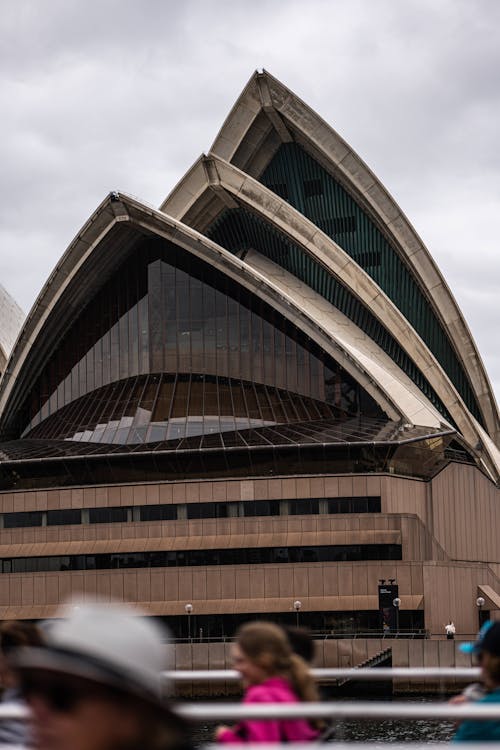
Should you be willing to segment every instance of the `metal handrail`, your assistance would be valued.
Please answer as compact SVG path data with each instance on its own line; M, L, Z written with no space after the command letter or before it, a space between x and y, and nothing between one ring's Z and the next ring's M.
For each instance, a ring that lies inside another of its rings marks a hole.
M175 710L185 718L194 722L217 721L222 719L226 721L292 719L299 717L310 719L327 718L331 720L357 719L362 721L379 720L418 720L439 721L446 720L458 722L468 719L481 721L492 720L500 721L500 704L487 704L467 703L456 705L444 702L440 704L420 704L397 702L391 702L390 706L385 702L357 701L347 702L339 702L279 704L205 703L179 704Z
M318 681L322 681L350 679L366 681L375 681L396 679L419 680L429 679L446 680L454 680L464 682L477 680L480 676L480 668L423 668L407 667L385 668L357 668L317 668L311 669L311 673ZM241 679L241 675L235 670L177 670L164 672L163 676L168 680L175 683L196 682L234 682Z
M311 630L311 636L313 640L318 640L369 639L367 640L378 639L384 640L391 639L428 639L431 635L435 635L443 637L441 632L432 634L426 629L406 629L401 628L385 632L378 630L354 630L350 629L342 630ZM222 635L218 636L202 635L201 637L194 635L191 637L175 637L171 639L175 645L207 643L230 643L234 642L234 635ZM475 638L477 634L474 633L469 635L470 640Z
M176 704L175 711L192 722L218 721L223 720L236 721L252 719L264 720L306 718L311 719L328 718L332 720L355 719L363 721L376 720L421 720L436 721L447 720L457 722L467 719L482 721L491 720L500 720L500 704L491 704L465 703L457 705L444 702L437 704L421 704L398 702L391 702L390 706L385 702L358 701L344 702L346 701L317 703L271 704L214 703ZM29 709L19 706L0 706L0 719L28 719Z
M381 740L374 741L370 740L362 741L332 741L328 740L327 750L364 750L377 748L379 750L383 747L388 747L392 750L446 750L448 745L442 742L438 743L416 742L385 742ZM467 750L493 750L498 747L498 743L488 742L467 742ZM277 744L259 743L245 743L245 750L276 750ZM319 743L287 743L287 747L296 750L311 750L312 747L317 747ZM208 744L203 746L203 750L221 750L221 744Z

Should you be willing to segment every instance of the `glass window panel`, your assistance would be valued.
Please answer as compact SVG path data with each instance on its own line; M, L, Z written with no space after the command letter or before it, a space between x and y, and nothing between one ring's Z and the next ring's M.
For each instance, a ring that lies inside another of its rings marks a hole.
M288 395L279 399L274 388L279 384L287 391L307 397L322 396L326 385L325 399L352 414L371 409L370 400L337 364L318 352L316 345L269 307L201 261L166 243L148 240L140 241L116 275L102 287L67 334L42 373L26 407L29 425L40 427L38 437L111 442L157 440L160 434L156 422L166 423L169 397L161 390L156 396L154 376L161 371L192 373L194 384L198 375L244 378L268 386L268 397L262 398L266 391L259 391L260 407L247 386L235 385L227 398L228 381L221 385L219 399L208 391L202 395L196 387L186 394L178 393L176 417L209 415L210 431L217 417L249 417L268 422L328 418L331 412L308 401L290 403ZM152 369L143 396L131 391L131 381L139 372L148 373ZM93 391L97 387L119 382L121 391ZM121 421L123 416L135 416L134 429L129 432ZM63 412L72 402L78 402L79 413ZM231 429L231 420L224 419L221 429ZM194 423L187 428L188 435L199 429ZM245 430L245 423L238 419L237 428ZM166 416L150 414L155 407ZM87 401L80 400L88 392L93 394ZM145 437L142 427L152 427Z
M177 505L152 505L150 506L140 506L139 510L140 512L140 521L152 521L175 520L177 519Z
M51 510L47 511L47 525L72 525L81 523L81 509L63 509L61 510Z
M128 343L129 359L127 376L139 374L140 370L139 365L139 329L138 308L135 304L130 310L127 317L128 319Z
M188 407L189 385L189 381L178 379L176 384L171 416L173 420L180 417L186 417Z
M190 393L189 412L191 416L203 416L203 380L199 377L193 376Z
M108 523L127 522L127 507L113 507L111 508L93 508L89 509L89 522L93 524L96 523Z
M16 528L40 526L42 525L43 513L39 511L32 512L4 513L3 518L4 528L8 529L11 528Z
M54 571L96 569L136 568L168 566L219 565L237 564L306 562L374 560L401 560L402 550L401 545L368 544L366 545L353 545L302 547L253 548L174 551L170 552L156 551L124 553L21 558L10 558L2 560L1 569L3 573L16 572Z

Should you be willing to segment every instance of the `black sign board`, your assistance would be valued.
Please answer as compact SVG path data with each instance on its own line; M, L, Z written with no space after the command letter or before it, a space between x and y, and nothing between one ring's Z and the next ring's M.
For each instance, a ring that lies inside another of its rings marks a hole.
M396 630L398 625L397 620L398 620L396 608L392 602L398 597L399 588L397 584L382 584L378 586L379 611L380 615L381 628L384 632L387 631Z

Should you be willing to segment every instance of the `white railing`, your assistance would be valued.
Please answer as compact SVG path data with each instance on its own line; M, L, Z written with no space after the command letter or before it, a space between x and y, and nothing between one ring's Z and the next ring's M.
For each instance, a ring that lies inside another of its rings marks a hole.
M480 668L421 668L417 667L375 668L315 668L310 671L319 682L350 679L368 681L375 681L397 679L418 681L419 680L453 680L463 682L478 680L480 673ZM234 682L241 679L239 673L235 670L179 670L163 672L164 677L173 683L200 682L218 683L223 682Z
M388 745L393 750L446 750L449 744L445 742L437 743L419 743L409 742L385 743L381 741L353 742L332 742L328 741L328 750L365 750L369 747L373 750L387 750ZM494 750L499 747L499 743L487 742L489 743L477 743L467 742L467 750ZM261 743L257 744L245 743L245 750L276 750L276 744L271 744ZM296 750L310 750L315 747L315 743L303 744L305 743L287 743L287 747ZM221 750L221 744L209 744L203 746L203 750Z
M500 720L500 704L487 704L468 703L457 705L448 703L420 704L400 702L377 702L357 701L331 701L319 703L273 704L213 703L180 704L176 705L176 711L191 722L239 721L252 719L265 720L306 718L338 720L353 719L362 721L405 720L447 721L459 722L465 719L484 720Z
M326 718L332 720L356 719L361 721L386 720L400 720L411 721L416 720L439 721L445 720L459 722L465 719L484 720L500 720L500 704L485 704L469 703L454 705L446 702L440 703L429 703L383 702L361 701L326 701L321 703L273 704L211 703L184 703L176 704L175 709L180 715L193 722L238 721L248 719L270 720L277 719L294 719L299 716L310 719ZM0 705L0 721L6 719L25 719L29 717L29 712L26 708Z

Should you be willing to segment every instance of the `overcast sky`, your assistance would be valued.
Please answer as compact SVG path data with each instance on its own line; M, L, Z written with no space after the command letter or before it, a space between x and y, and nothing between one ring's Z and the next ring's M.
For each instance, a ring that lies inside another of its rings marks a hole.
M140 0L2 0L0 11L0 281L27 313L60 256L88 217L110 190L119 189L157 206L202 151L207 151L226 115L254 70L265 67L308 103L340 133L375 172L415 226L439 266L464 313L499 399L500 393L500 356L498 344L500 313L500 265L497 257L500 234L500 2L493 0Z

